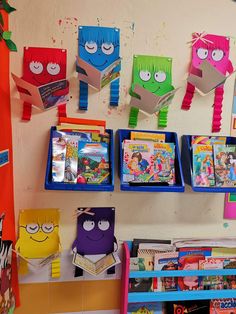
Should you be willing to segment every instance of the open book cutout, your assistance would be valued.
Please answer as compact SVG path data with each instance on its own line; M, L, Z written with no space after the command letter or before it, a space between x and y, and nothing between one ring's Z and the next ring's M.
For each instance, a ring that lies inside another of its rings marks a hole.
M217 87L225 83L226 79L232 75L235 71L230 74L230 75L226 76L221 73L207 61L205 60L204 60L201 65L197 68L192 67L189 75L187 81L193 85L194 85L199 94L203 96L206 95L212 91Z
M100 71L96 68L79 57L77 59L76 71L77 69L79 80L84 82L88 84L92 87L100 91L103 87L107 85L116 79L120 77L120 67L118 67L121 63L121 58L118 59L111 64L107 67L104 70Z
M20 95L21 100L27 103L33 104L33 106L39 109L44 110L50 109L62 103L65 103L68 99L69 87L69 83L66 79L57 81L47 84L39 86L36 86L28 82L12 73L12 77L15 83L17 88Z
M162 108L170 105L173 98L176 92L179 88L174 89L162 96L159 96L152 93L138 84L136 84L134 88L134 93L137 94L138 98L134 97L131 97L131 100L130 105L139 109L145 113L151 115L155 113L160 111Z
M105 256L98 260L99 261L94 262L87 258L75 252L74 251L73 259L72 263L76 266L82 269L92 275L96 276L101 274L113 266L117 265L117 264L121 263L120 259L117 253L115 252L109 254Z

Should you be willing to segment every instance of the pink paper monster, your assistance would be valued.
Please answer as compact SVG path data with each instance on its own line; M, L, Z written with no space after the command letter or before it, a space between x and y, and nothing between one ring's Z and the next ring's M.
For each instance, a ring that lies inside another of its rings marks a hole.
M233 71L233 67L229 57L230 44L229 46L230 39L228 37L210 34L198 33L194 33L192 41L192 59L190 67L190 74L194 69L198 69L202 62L205 60L211 64L214 67L222 74L226 76L227 73L231 74ZM212 125L212 132L219 132L221 128L221 122L222 106L224 90L224 86L220 85L215 88L214 106ZM181 109L185 110L189 110L194 94L195 90L195 86L188 82L185 95L183 100Z

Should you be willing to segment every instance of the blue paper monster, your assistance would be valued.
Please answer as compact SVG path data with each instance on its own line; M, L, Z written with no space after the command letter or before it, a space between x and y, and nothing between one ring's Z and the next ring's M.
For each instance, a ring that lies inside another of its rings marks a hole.
M114 244L117 243L116 239L114 236L115 212L115 208L109 207L98 207L94 208L78 208L77 229L77 235L74 241L72 246L72 250L75 251L81 255L90 255L105 254L107 255L114 252ZM76 266L75 271L75 277L82 276L83 274L83 270ZM107 273L111 274L115 272L115 268L113 267L108 269Z
M97 70L102 71L109 66L114 62L119 59L120 47L120 33L119 29L115 28L104 27L96 26L79 26L79 57L97 69ZM87 110L88 106L88 84L80 80L80 85L79 110ZM110 106L118 106L119 98L119 77L110 83ZM114 68L113 73L118 73L120 70L120 64ZM77 71L83 74L87 73L81 68L77 66Z

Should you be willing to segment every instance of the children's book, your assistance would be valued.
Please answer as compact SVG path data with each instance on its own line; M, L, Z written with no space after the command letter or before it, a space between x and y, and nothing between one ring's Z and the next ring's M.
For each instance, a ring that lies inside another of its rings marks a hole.
M128 314L162 314L162 304L159 302L152 303L146 302L141 302L139 303L129 303L128 306Z
M156 142L163 143L165 142L165 134L163 133L157 133L141 132L137 132L133 131L132 130L130 139L133 140L154 141L152 142Z
M192 136L192 140L191 142L192 146L194 144L211 145L215 145L218 144L222 145L226 144L226 137L224 136L194 136L196 135Z
M219 299L211 300L210 303L210 314L236 314L236 299L231 298L229 299Z
M124 140L123 145L123 182L149 182L153 174L153 142L143 141Z
M129 292L153 292L155 289L156 291L156 282L157 282L156 278L130 278L129 281Z
M200 290L215 290L224 289L224 280L223 276L203 276L199 281ZM200 260L199 263L199 270L206 270L219 269L223 269L223 261L222 259L214 258L208 257L210 258L206 258L206 260Z
M171 244L171 240L154 239L135 239L137 238L133 239L131 254L132 257L136 257L137 255L138 250L141 245L142 244L146 244L150 245L157 244Z
M66 144L66 152L65 167L64 178L64 182L69 183L76 183L77 181L78 161L78 137L74 136L76 137L71 137L69 138Z
M227 275L229 276L224 276L224 282L226 289L236 289L236 275ZM223 266L224 269L235 269L236 267L236 258L226 258L228 259L224 259Z
M165 305L165 311L162 313L169 314L209 314L209 301L207 300L200 300L196 301L182 301L166 302Z
M232 187L236 186L236 145L214 145L214 157L215 171L216 185L222 187Z
M154 174L152 178L153 181L158 182L166 182L171 185L175 184L175 147L174 143L154 143Z
M211 248L180 248L179 251L179 270L198 270L199 268L199 261L201 260L205 260L206 256L211 256ZM179 277L178 280L178 290L199 290L199 278L196 276L187 276L185 277Z
M172 252L170 253L165 253L155 254L154 261L154 270L178 270L178 252ZM157 291L177 291L178 289L178 278L176 277L161 277L163 278L158 278L158 283L157 287L158 287Z
M84 178L88 184L94 184L109 183L110 176L109 155L109 144L100 142L102 143L93 142L89 143L83 142L79 142L78 155L79 159L78 168L78 178Z
M61 133L57 132L58 131L53 131L52 140L52 181L55 182L63 182L64 178L65 163L66 151L66 140Z
M151 256L145 255L147 256L139 257L131 257L130 260L130 270L133 271L148 271L153 270L153 264L154 266L153 257Z
M214 164L213 161L213 150L212 145L202 145L194 144L192 145L193 155L193 185L196 186L207 187L211 186L215 186Z

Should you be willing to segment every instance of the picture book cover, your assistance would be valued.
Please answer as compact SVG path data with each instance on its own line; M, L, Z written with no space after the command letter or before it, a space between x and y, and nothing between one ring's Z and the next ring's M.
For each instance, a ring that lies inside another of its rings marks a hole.
M185 313L192 314L209 314L209 301L207 300L199 300L197 301L182 301L166 302L165 305L165 309L164 313L167 314L187 314Z
M236 314L236 299L232 298L228 298L230 299L219 299L211 300L210 303L210 314Z
M157 287L157 282L156 278L130 278L129 281L129 292L151 292L156 291Z
M226 144L226 137L224 136L199 136L193 135L195 136L192 136L191 144L193 145L194 144L211 145L219 144L222 145Z
M159 302L141 302L139 303L129 303L128 306L128 314L162 314L162 304Z
M153 257L151 256L145 255L147 256L139 257L131 257L130 260L130 270L133 271L147 271L155 269L152 267L154 266Z
M141 244L171 244L171 240L155 239L140 239L134 238L132 244L131 256L136 258L138 250Z
M66 151L66 142L65 138L63 138L62 134L56 131L53 131L52 140L52 181L55 182L63 182L64 178L65 163Z
M236 145L214 145L214 157L215 171L216 185L220 187L232 187L236 186Z
M213 159L213 149L212 145L203 145L194 144L192 145L193 159L193 185L196 186L207 187L211 186L215 186L214 164Z
M195 270L199 269L199 261L201 260L205 260L206 255L207 256L211 256L211 248L183 248L179 249L179 265L178 269L181 270ZM179 277L178 280L178 290L199 290L199 277L195 276L187 276L185 277Z
M84 142L79 142L78 153L78 175L77 182L79 183L96 184L100 184L109 183L110 177L109 154L109 146L107 143L99 142L101 143L95 142L88 143Z
M205 277L201 277L199 281L200 290L215 290L224 289L224 280L223 276L203 276ZM206 260L200 260L199 263L199 270L208 270L219 269L223 269L223 259L214 258L208 257L210 258L206 258Z
M178 270L178 256L179 256L178 252L171 252L169 253L165 253L155 254L154 263L154 270ZM178 289L178 278L176 277L161 277L163 278L158 278L158 291L177 291Z
M226 289L236 289L236 275L227 275L229 276L224 276L224 284ZM236 258L225 258L223 262L223 268L226 269L235 269L236 267Z
M123 182L129 182L133 181L138 182L149 182L149 181L153 174L153 143L146 141L141 141L125 140L123 143Z
M163 143L165 142L165 134L163 133L156 133L142 132L138 132L132 131L131 134L130 139L133 140L154 141L152 142L156 142Z
M67 140L66 147L66 152L65 167L64 178L64 182L69 183L77 183L78 160L78 137L74 136L76 137L71 137L71 138Z
M152 178L152 181L159 182L166 182L171 185L175 184L175 147L174 143L154 143L154 174Z

